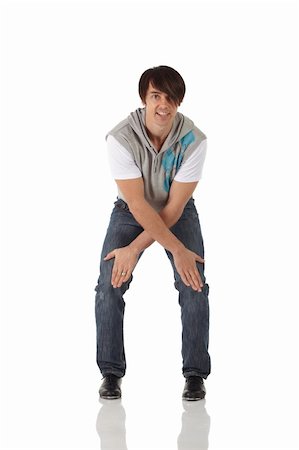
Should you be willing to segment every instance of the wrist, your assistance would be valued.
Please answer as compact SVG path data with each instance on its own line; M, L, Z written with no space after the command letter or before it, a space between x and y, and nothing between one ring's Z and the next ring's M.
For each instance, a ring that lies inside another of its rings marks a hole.
M175 249L171 249L171 254L172 252L173 257L175 257L180 254L180 252L184 251L187 248L180 242L173 248Z
M133 253L134 253L137 258L140 253L141 253L142 249L133 241L134 242L131 242L128 246Z

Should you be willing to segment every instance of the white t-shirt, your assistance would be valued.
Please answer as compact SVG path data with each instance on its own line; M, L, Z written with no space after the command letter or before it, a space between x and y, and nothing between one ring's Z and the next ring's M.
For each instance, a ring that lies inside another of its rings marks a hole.
M133 158L129 151L123 146L110 134L107 139L108 157L112 175L114 179L130 179L143 177ZM185 162L183 161L181 166L173 179L180 182L194 182L199 181L202 177L202 171L207 149L207 139L204 139Z

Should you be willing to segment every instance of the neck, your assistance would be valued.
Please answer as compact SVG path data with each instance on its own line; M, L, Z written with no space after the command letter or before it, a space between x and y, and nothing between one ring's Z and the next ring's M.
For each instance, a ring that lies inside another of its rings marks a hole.
M154 124L149 124L146 118L145 119L145 127L149 137L154 146L157 150L158 151L162 148L163 144L165 141L172 128L172 123L170 126L166 127L160 127Z

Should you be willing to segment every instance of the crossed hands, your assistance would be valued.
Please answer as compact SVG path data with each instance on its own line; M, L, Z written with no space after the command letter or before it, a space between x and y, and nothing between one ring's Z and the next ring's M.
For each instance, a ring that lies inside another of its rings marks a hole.
M111 283L114 288L118 288L129 279L138 261L138 253L129 246L115 249L106 255L104 259L106 261L115 258L112 271ZM188 249L184 248L175 254L173 254L174 262L176 268L183 282L186 286L190 286L194 290L200 292L202 291L203 283L196 265L196 262L204 263L204 259L200 256Z

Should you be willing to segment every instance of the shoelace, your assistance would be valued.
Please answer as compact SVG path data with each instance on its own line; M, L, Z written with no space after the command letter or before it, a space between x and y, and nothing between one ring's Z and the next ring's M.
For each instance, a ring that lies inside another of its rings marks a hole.
M199 382L201 385L203 381L201 377L195 376L191 376L187 378L188 385L192 388L193 387L197 386Z
M117 377L115 375L111 374L107 375L107 376L102 378L102 379L106 379L107 381L107 383L108 385L115 384Z

